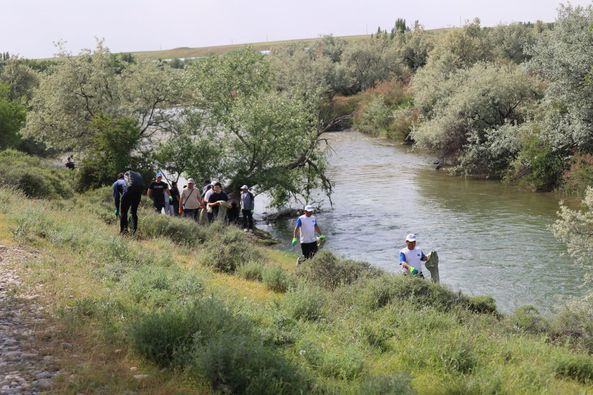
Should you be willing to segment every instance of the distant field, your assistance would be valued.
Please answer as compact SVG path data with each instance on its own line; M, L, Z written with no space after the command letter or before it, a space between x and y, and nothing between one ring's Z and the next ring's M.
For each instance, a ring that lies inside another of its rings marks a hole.
M302 39L262 42L215 46L196 48L183 47L165 50L153 51L147 51L133 52L134 55L140 58L158 58L162 59L183 58L188 58L199 57L224 53L241 48L249 46L259 51L271 50L288 45L288 44L301 42L307 44L313 44L322 38L309 38L307 39ZM349 41L357 41L369 37L369 35L357 35L355 36L347 36L339 37Z

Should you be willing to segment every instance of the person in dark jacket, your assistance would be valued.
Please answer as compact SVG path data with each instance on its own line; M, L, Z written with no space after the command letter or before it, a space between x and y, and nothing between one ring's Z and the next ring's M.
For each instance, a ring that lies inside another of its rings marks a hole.
M173 181L171 185L170 191L170 195L172 200L171 204L173 205L174 211L174 216L178 216L179 214L179 208L180 194L179 190L177 186L177 182Z
M243 231L253 231L254 227L253 221L254 199L253 193L249 191L248 185L243 185L241 188L241 211L243 218Z
M141 174L130 170L125 173L120 173L117 180L113 183L113 194L115 206L115 215L120 218L120 234L128 234L128 210L130 211L132 219L131 229L133 234L137 231L138 221L137 211L141 200L144 184Z

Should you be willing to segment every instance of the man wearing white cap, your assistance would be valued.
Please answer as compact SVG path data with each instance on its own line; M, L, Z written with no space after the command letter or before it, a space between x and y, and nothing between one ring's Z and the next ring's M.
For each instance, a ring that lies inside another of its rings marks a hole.
M400 251L400 265L402 268L403 275L413 275L424 278L422 271L422 262L427 260L427 258L420 248L416 247L416 234L407 234L405 241L407 246Z
M179 213L186 217L191 218L197 221L197 213L199 208L201 204L201 198L199 190L195 188L195 182L193 178L189 178L187 188L182 191L180 201Z
M307 205L304 210L304 214L297 219L293 233L292 245L295 246L300 235L301 250L306 260L313 257L317 251L317 239L316 234L319 234L320 240L324 240L325 236L321 234L321 231L316 221L316 217L312 215L314 211L314 207L310 205Z

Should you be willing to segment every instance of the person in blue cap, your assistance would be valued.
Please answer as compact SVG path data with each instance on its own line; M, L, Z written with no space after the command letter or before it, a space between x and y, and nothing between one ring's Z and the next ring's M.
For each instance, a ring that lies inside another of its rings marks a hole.
M156 175L156 179L149 185L148 190L148 195L153 201L154 208L157 213L161 213L165 206L165 193L168 189L168 184L162 181L162 173L158 172Z

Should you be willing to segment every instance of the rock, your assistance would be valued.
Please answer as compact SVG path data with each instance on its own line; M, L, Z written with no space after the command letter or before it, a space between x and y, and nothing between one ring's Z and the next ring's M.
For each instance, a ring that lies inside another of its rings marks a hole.
M134 379L141 381L146 379L150 377L148 374L139 374L137 375L133 375Z
M43 378L45 379L41 379L33 381L33 386L34 386L41 389L47 389L52 386L52 381L51 379Z
M73 348L72 344L65 342L63 343L62 344L62 348L65 350L71 350Z

